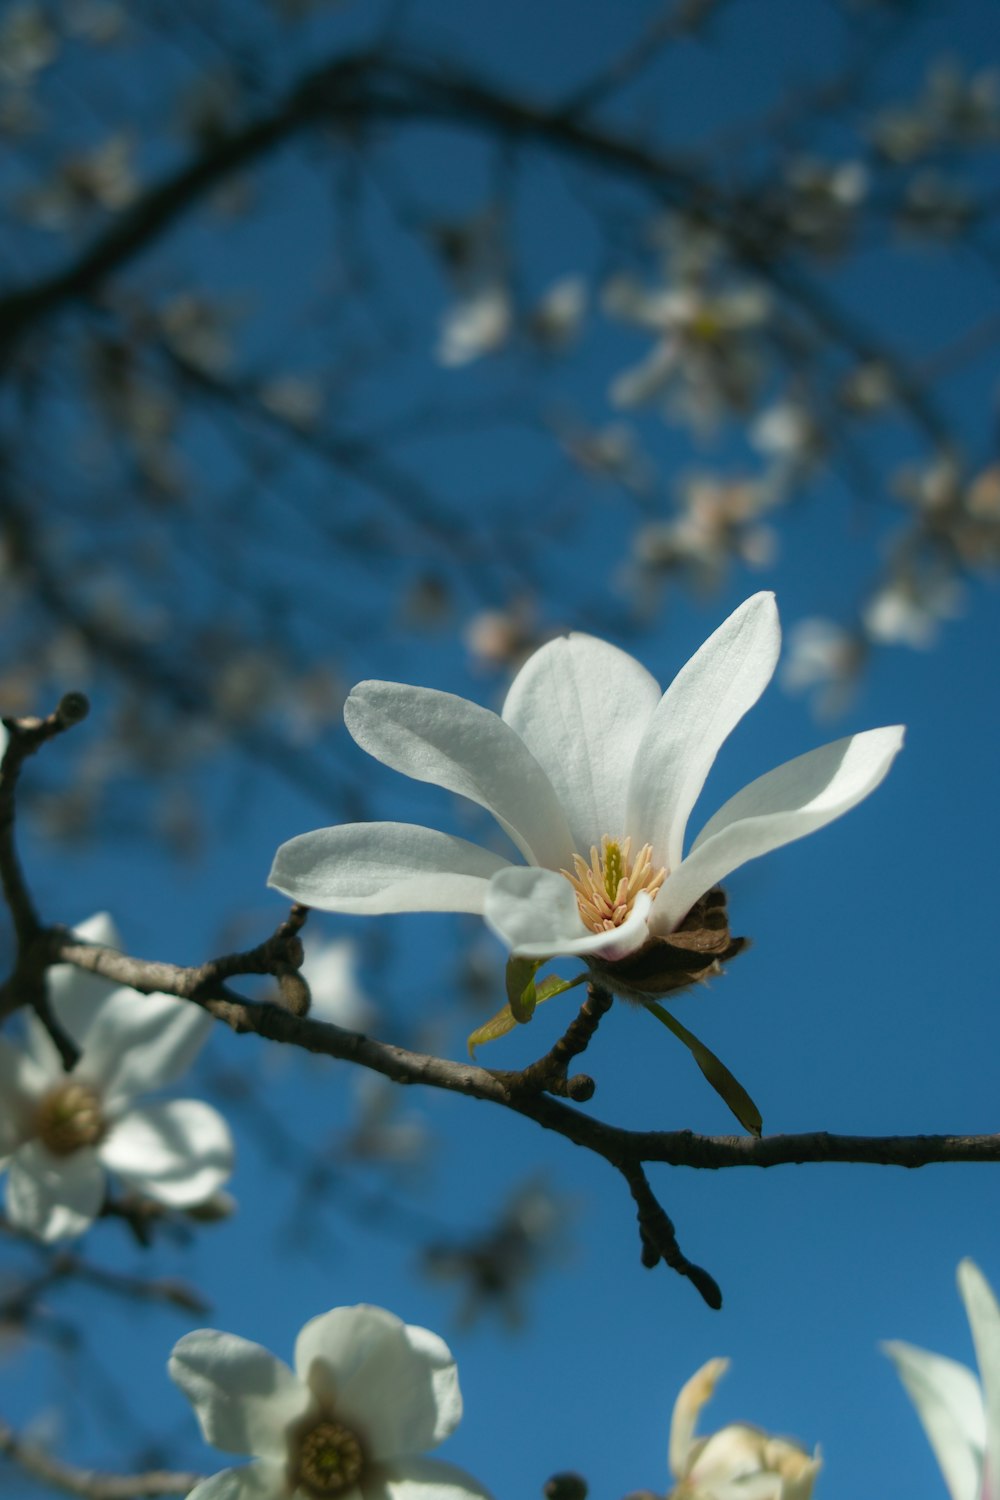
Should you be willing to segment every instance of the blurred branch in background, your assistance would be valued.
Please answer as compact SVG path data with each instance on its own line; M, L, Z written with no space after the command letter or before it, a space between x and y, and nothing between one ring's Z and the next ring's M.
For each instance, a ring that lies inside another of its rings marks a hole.
M386 636L408 594L418 629L464 624L473 643L485 639L479 621L533 618L536 640L566 624L600 626L610 610L619 633L649 628L665 586L719 587L730 568L767 567L805 494L869 507L860 609L801 625L787 679L836 711L875 645L925 646L961 603L966 575L995 568L1000 551L1000 493L989 428L959 395L964 374L995 351L1000 324L983 297L996 289L1000 98L994 73L924 54L921 6L802 6L802 36L823 32L827 63L771 85L778 94L748 117L738 53L741 8L719 3L652 4L612 52L543 88L499 59L472 64L460 41L422 31L419 4L368 16L221 1L198 10L22 2L1 23L0 125L15 148L0 181L8 206L0 431L7 627L1 684L11 713L30 708L30 692L98 680L111 695L86 778L46 802L51 827L80 836L106 816L156 827L179 849L194 847L204 808L191 777L230 745L332 811L356 810L360 793L314 742L335 721L344 685L364 670L358 643ZM948 288L969 281L966 327L916 329L853 273L862 264ZM608 576L580 588L568 514L607 513ZM721 84L695 123L649 105L674 90L692 58L715 69ZM150 692L190 732L166 736L151 725ZM147 791L165 761L182 773L168 801ZM322 577L350 562L356 579L333 592ZM472 381L482 394L472 428L460 410ZM508 666L497 628L483 663ZM536 216L540 188L566 223ZM455 172L430 169L432 138ZM903 96L898 78L925 76Z

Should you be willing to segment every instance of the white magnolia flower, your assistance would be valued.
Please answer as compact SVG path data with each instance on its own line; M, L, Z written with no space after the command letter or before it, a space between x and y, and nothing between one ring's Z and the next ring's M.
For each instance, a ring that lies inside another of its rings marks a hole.
M813 831L849 810L881 782L902 742L902 727L882 728L850 736L801 756L748 784L713 816L684 855L686 823L719 747L768 684L778 660L780 633L774 595L759 592L734 612L685 666L664 695L647 670L622 650L583 634L559 638L536 650L513 680L501 716L450 693L373 680L356 686L344 707L347 727L364 750L395 769L462 795L490 811L523 857L524 865L436 830L394 822L349 824L300 835L279 848L269 882L297 901L326 910L357 913L452 911L479 913L517 957L580 956L614 964L678 928L701 897L743 863Z
M197 1007L165 995L142 995L61 964L49 973L49 1000L56 1019L83 1051L75 1067L67 1073L50 1037L34 1016L28 1018L26 1051L0 1039L0 1168L7 1167L6 1211L12 1224L48 1242L83 1233L102 1209L109 1170L127 1186L169 1208L188 1209L209 1200L231 1174L234 1150L227 1125L214 1109L195 1099L138 1105L139 1095L171 1085L189 1066L211 1026L211 1019ZM115 932L106 916L95 917L75 930L88 941L115 944Z
M797 1444L743 1423L729 1425L707 1437L695 1437L695 1427L702 1408L713 1394L717 1383L729 1367L729 1360L718 1358L709 1361L683 1386L674 1408L670 1430L669 1461L671 1472L677 1483L670 1496L685 1500L810 1500L815 1479L821 1465L818 1449L811 1455Z
M1000 1500L1000 1309L986 1279L972 1261L965 1258L958 1267L958 1285L965 1304L979 1368L979 1381L965 1365L896 1340L882 1345L892 1360L916 1409L944 1477L951 1500Z
M428 1330L407 1324L379 1307L361 1305L334 1309L305 1323L295 1343L295 1372L258 1344L215 1330L196 1330L178 1341L169 1362L169 1373L193 1404L206 1440L227 1452L250 1455L255 1461L245 1467L225 1470L196 1485L188 1500L370 1500L488 1500L487 1492L470 1476L451 1465L419 1456L448 1437L460 1421L462 1406L455 1362L444 1341Z

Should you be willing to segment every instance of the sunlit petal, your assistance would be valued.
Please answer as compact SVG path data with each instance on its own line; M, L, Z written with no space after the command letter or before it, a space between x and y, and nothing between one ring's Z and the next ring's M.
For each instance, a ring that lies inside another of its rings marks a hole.
M695 1429L701 1410L711 1398L719 1381L729 1368L730 1362L727 1358L713 1358L702 1366L683 1386L674 1405L669 1438L669 1468L675 1480L683 1478L688 1470Z
M553 639L530 657L513 681L503 708L503 719L515 729L546 773L568 817L575 851L584 853L606 835L619 839L624 833L628 781L636 751L661 692L655 679L630 655L609 644L584 634Z
M519 735L495 713L453 694L388 682L368 681L355 686L344 707L345 724L359 745L378 760L415 779L438 785L473 801L490 812L529 862L539 864L564 864L572 855L569 829L558 799L545 773Z
M794 759L757 779L729 800L703 829L686 860L668 878L656 901L652 921L654 932L670 932L683 918L698 898L743 863L817 830L852 808L880 784L902 744L904 730L898 726L864 732L832 743Z
M87 1229L100 1211L105 1195L105 1174L94 1151L86 1148L64 1156L55 1156L38 1141L29 1141L16 1152L9 1164L6 1200L8 1216L15 1226L47 1242L79 1235Z
M980 1481L986 1426L980 1388L972 1372L955 1361L899 1341L882 1344L885 1353L891 1358L916 1410L939 1465L952 1500L981 1500Z
M338 1417L365 1435L367 1450L374 1460L387 1460L433 1447L452 1432L461 1418L462 1406L454 1359L444 1341L426 1329L410 1326L381 1308L363 1305L334 1309L304 1325L296 1342L295 1364L298 1374L315 1392L327 1394L334 1401Z
M780 650L780 628L773 594L761 592L746 601L710 636L674 679L649 720L635 757L629 788L625 833L632 833L638 843L652 843L657 863L675 871L682 861L684 835L688 818L721 745L767 686L773 674Z
M141 1193L173 1208L187 1208L203 1202L222 1186L232 1173L234 1150L229 1127L216 1110L199 1100L174 1100L129 1110L112 1128L97 1150L104 1165Z
M958 1267L958 1285L965 1304L977 1357L985 1416L987 1464L987 1485L984 1489L982 1500L1000 1500L1000 1309L989 1285L979 1269L970 1259L964 1259Z
M509 862L467 841L417 825L389 822L375 822L341 825L300 835L283 844L277 851L268 883L294 900L321 910L370 914L411 911L455 911L481 913L489 879Z

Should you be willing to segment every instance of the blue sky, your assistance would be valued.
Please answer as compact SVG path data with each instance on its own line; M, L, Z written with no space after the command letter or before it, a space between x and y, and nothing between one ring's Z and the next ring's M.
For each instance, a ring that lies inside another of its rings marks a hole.
M300 1324L334 1304L372 1301L444 1334L458 1356L467 1414L442 1456L473 1470L499 1499L535 1495L554 1470L578 1468L596 1499L665 1486L670 1407L682 1383L709 1356L730 1355L734 1365L703 1419L706 1429L744 1419L823 1448L818 1496L936 1497L945 1493L933 1459L879 1340L897 1338L973 1362L953 1272L970 1255L1000 1290L1000 1167L809 1167L710 1172L651 1169L684 1251L718 1277L726 1304L715 1314L672 1272L642 1270L630 1198L610 1168L511 1115L430 1091L403 1101L423 1116L436 1144L424 1178L399 1190L410 1215L468 1234L528 1177L547 1181L566 1209L566 1248L529 1288L527 1326L511 1333L487 1317L467 1331L456 1326L453 1290L418 1274L412 1242L392 1227L359 1227L333 1190L312 1208L319 1232L306 1248L286 1242L296 1183L239 1115L238 1215L183 1245L134 1251L116 1225L100 1225L85 1247L95 1261L197 1281L213 1304L211 1322L289 1355ZM975 579L933 650L877 652L847 713L823 725L775 683L722 750L691 827L748 780L825 740L874 725L906 723L907 746L881 789L839 823L740 871L727 883L733 929L753 943L713 985L676 1001L676 1015L724 1058L760 1105L767 1133L816 1129L875 1134L998 1130L999 1027L993 907L1000 830L998 774L1000 601L994 581ZM277 844L327 820L318 806L229 762L204 777L219 829L196 865L179 870L153 849L57 850L28 824L22 838L43 911L68 923L109 908L132 952L190 962L220 948L229 923L254 941L284 910L264 883ZM63 1361L34 1344L0 1361L0 1411L21 1426L60 1406L64 1456L109 1467L134 1463L145 1438L171 1467L215 1468L164 1368L171 1344L192 1322L86 1294L87 1349ZM676 590L648 630L623 641L664 684L732 608L758 588L774 588L785 625L814 613L849 613L897 525L893 511L846 504L843 482L831 480L781 522L781 552L765 570L733 575L718 596L697 600ZM629 102L662 108L682 141L743 115L826 46L822 8L767 3L731 6L717 37ZM360 942L363 984L384 1009L388 1041L444 1013L443 1052L461 1058L464 1034L481 1019L454 999L454 960L469 924L438 915L359 921L315 916L309 927ZM420 35L453 39L485 67L543 89L573 78L619 34L621 8L505 5L424 3ZM626 1126L730 1133L730 1119L685 1052L647 1017L616 1005L587 1058L599 1088L587 1110ZM581 493L574 535L538 543L537 571L554 576L551 624L602 632L625 614L609 560L625 556L632 515L613 493ZM945 344L989 295L982 269L946 276L952 247L917 256L901 280L874 256L839 288L917 350ZM237 1073L307 1152L350 1119L352 1080L347 1066L271 1057L260 1043L218 1032L197 1077ZM352 642L353 675L397 677L496 703L503 685L474 677L453 634L416 636L383 623ZM518 380L518 366L500 360L457 376L431 369L429 348L446 292L400 250L399 281L412 275L424 341L390 389L359 397L358 421L394 408L424 379L435 393L488 399ZM424 454L426 478L485 507L539 468L534 440L475 434ZM541 168L529 173L523 196L525 280L536 288L596 253ZM330 740L378 816L425 822L473 837L482 825L446 797L369 762L338 725ZM888 81L912 89L924 58L943 44L975 65L995 46L989 5L968 5L954 26L945 7L929 8L918 46L891 65ZM403 159L421 190L474 206L483 160L429 131ZM276 326L293 281L281 247L320 229L321 205L303 194L289 223L274 222L239 275L273 287ZM597 413L610 375L636 347L604 331L549 388ZM979 364L951 382L945 400L979 458L989 453L997 371ZM289 580L308 594L316 624L364 604L365 583L335 562L302 559ZM482 1056L487 1066L518 1067L544 1051L572 1015L568 996ZM667 473L699 460L677 432L643 416L642 440ZM62 775L102 718L46 751ZM225 254L209 238L188 240L184 253L225 270ZM502 1000L504 953L490 939L496 1004ZM884 442L903 457L907 440L890 431ZM362 27L350 10L328 26Z

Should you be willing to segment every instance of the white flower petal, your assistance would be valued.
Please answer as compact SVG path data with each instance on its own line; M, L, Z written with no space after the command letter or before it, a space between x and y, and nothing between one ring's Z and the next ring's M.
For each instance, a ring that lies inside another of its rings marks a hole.
M8 1156L30 1132L36 1099L50 1086L51 1078L44 1073L35 1060L24 1052L0 1037L0 1158Z
M672 682L648 722L636 755L628 790L628 807L625 831L633 836L636 846L652 843L656 863L675 871L681 863L686 823L720 747L771 680L779 655L781 635L774 595L764 591L748 599L709 637Z
M883 1351L891 1358L916 1410L939 1465L952 1500L979 1500L986 1426L979 1384L967 1368L953 1360L915 1347L899 1340L882 1344Z
M490 1493L470 1475L459 1468L435 1459L411 1457L402 1462L378 1465L371 1474L364 1477L362 1484L363 1500L466 1500L491 1500Z
M695 1429L701 1410L713 1395L718 1382L728 1370L731 1362L725 1358L714 1358L705 1363L682 1387L673 1408L669 1440L669 1469L675 1479L683 1479L689 1471Z
M365 1305L337 1308L306 1323L297 1338L294 1363L299 1376L315 1393L333 1397L338 1417L362 1434L371 1459L379 1461L406 1456L436 1445L453 1431L461 1417L462 1405L454 1359L444 1341L426 1329L407 1325L382 1308Z
M90 1025L99 1006L118 986L105 978L80 969L71 964L56 964L46 972L46 985L50 1002L56 1016L72 1037L79 1041ZM74 936L84 941L118 949L122 946L120 936L109 914L103 911L74 926L72 930Z
M573 853L567 821L548 777L517 733L495 713L465 699L448 693L389 682L366 681L354 688L344 707L345 724L357 743L370 755L409 777L443 787L489 810L530 864L560 865L569 862Z
M624 651L589 636L576 634L549 642L530 657L514 679L503 707L503 719L515 729L544 770L569 820L574 852L586 855L593 844L599 846L604 835L620 839L625 833L626 794L633 760L648 721L660 697L660 688L649 672Z
M112 1114L138 1095L171 1085L187 1070L213 1026L212 1018L196 1005L164 994L143 995L129 988L117 989L100 1004L81 1042L84 1051L73 1075L94 1083L102 1090L106 1109Z
M964 1259L958 1267L958 1284L966 1309L977 1357L985 1415L988 1488L984 1487L982 1500L1000 1500L1000 1309L989 1285L979 1269L970 1259Z
M49 1000L58 1021L79 1044L97 1008L118 986L107 980L79 969L70 964L57 964L47 970L45 980ZM28 1015L26 1031L27 1051L50 1078L63 1074L61 1059L48 1033L33 1015ZM108 913L100 913L73 927L72 934L86 941L121 947L120 937Z
M321 910L369 914L411 911L452 911L481 913L489 878L509 862L467 841L417 825L389 822L344 824L300 835L284 843L277 851L268 883L294 900Z
M566 877L553 871L511 866L494 877L489 886L482 914L489 928L518 956L531 958L594 955L612 962L638 950L647 939L651 901L647 892L638 892L630 917L620 926L599 934L588 929L581 919L574 891Z
M8 1216L14 1225L48 1242L81 1234L88 1228L101 1209L105 1193L105 1175L95 1152L87 1147L65 1156L54 1156L38 1141L29 1141L17 1151L9 1164L6 1203Z
M287 1490L285 1465L258 1461L239 1468L224 1470L200 1482L188 1493L187 1500L286 1500Z
M168 1372L193 1405L205 1440L224 1451L246 1454L283 1464L287 1456L286 1436L289 1426L305 1415L313 1402L309 1390L282 1361L258 1344L218 1330L203 1329L187 1334L176 1344L168 1362Z
M174 1100L127 1111L113 1126L97 1152L103 1164L131 1186L156 1201L175 1208L187 1208L206 1201L231 1176L234 1150L228 1125L215 1109L198 1100Z
M747 861L819 829L852 808L880 784L902 744L904 729L897 726L861 732L799 756L752 782L724 805L703 829L686 860L668 878L654 904L652 924L653 932L669 932L682 920L699 896Z

